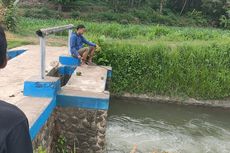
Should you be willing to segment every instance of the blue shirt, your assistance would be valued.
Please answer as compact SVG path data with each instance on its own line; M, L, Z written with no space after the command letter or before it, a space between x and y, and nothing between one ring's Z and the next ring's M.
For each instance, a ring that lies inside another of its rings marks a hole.
M83 44L86 44L90 46L94 46L94 47L97 45L85 39L82 35L78 35L78 34L74 32L75 33L72 33L70 40L71 54L77 56L79 55L78 50L82 48L83 48Z

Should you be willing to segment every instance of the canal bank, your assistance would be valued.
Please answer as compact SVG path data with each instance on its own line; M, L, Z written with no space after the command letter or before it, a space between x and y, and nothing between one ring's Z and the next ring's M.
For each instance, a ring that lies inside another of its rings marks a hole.
M15 101L15 105L22 109L26 114L29 120L31 129L36 129L31 132L34 144L34 148L42 147L47 149L49 153L52 152L52 147L55 147L55 142L57 142L60 135L64 135L68 140L66 147L70 148L81 146L79 149L89 152L88 148L102 152L105 150L105 130L106 123L104 122L107 117L107 111L103 105L92 106L95 108L102 109L97 111L90 109L88 110L86 107L82 110L78 108L55 108L57 104L58 100L54 98L34 98L23 95L23 84L32 73L39 72L34 67L37 63L35 59L31 59L32 56L36 57L38 51L37 47L31 46L27 46L27 48L33 48L26 50L28 51L9 61L8 67L1 73L3 78L1 84L8 84L7 88L3 86L2 87L1 95L8 101ZM71 80L64 78L65 81L59 80L68 86L66 90L72 90L73 86L78 87L78 83L73 85L77 76L77 72L75 68L69 67L61 66L58 60L59 57L66 48L54 48L50 47L49 50L52 50L48 58L48 62L46 74L50 76L61 78L61 75L67 75ZM71 95L65 95L65 91L57 93L59 99L64 97L69 100L60 100L64 103L58 103L62 106L66 106L64 102L76 106L83 106L78 102L74 104ZM132 102L127 105L123 102L118 105L120 110L126 109L127 111L131 110L137 114L138 110L133 108L135 101L133 102L129 99ZM103 77L98 76L98 80L106 80L107 73L105 72ZM180 103L169 99L166 99L168 103ZM117 124L124 127L130 120L125 120L124 124ZM135 135L135 129L139 129L134 126L131 130L127 132L134 131ZM117 132L112 131L108 131L107 134L112 134ZM101 89L105 90L105 84L103 84ZM93 95L89 91L87 97ZM145 125L138 128L141 129L145 129ZM58 70L60 77L55 75ZM117 110L112 105L111 110ZM168 110L162 110L163 115ZM141 103L143 103L143 96L138 98L142 98ZM154 103L160 100L159 99L155 99ZM150 107L154 113L154 107ZM73 79L70 78L72 74L74 75ZM140 111L145 109L139 107ZM161 120L161 115L157 117ZM119 132L115 135L119 136ZM168 113L169 116L173 113ZM3 90L5 89L12 89L10 90ZM139 97L132 97L136 99ZM110 140L108 145L110 147ZM91 72L92 68L88 71ZM19 70L22 73L18 73ZM170 129L169 132L174 129ZM128 148L128 151L132 150ZM101 132L94 132L99 131Z
M0 81L1 81L0 93L1 99L15 105L23 111L27 117L29 122L31 139L36 153L38 148L42 148L48 153L56 152L57 147L60 140L59 138L64 136L66 140L65 146L69 152L75 150L75 151L85 153L92 152L105 153L105 136L107 120L107 113L109 105L110 94L106 85L107 80L111 77L111 68L100 66L79 66L79 61L66 54L68 48L64 47L47 47L47 51L45 71L45 76L43 80L38 76L39 70L39 46L34 46L30 45L12 49L17 53L18 50L27 50L20 55L17 54L13 55L6 68L1 71Z
M157 103L170 103L178 105L188 105L212 107L218 107L223 108L230 109L230 99L226 98L227 99L217 100L197 100L193 98L184 97L177 97L159 96L150 96L146 94L133 94L127 93L120 95L116 95L112 93L111 92L111 97L115 99L128 100L136 100L148 102Z

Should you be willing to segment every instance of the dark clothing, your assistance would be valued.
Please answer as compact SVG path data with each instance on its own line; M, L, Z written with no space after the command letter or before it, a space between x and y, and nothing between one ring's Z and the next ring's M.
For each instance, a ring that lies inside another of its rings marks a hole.
M83 48L83 44L87 44L87 45L96 47L96 44L93 43L85 39L82 35L78 35L77 33L72 33L70 40L71 53L72 55L77 57L79 55L78 50L82 48Z
M0 66L3 65L4 61L5 61L6 57L7 44L5 34L2 27L0 25Z
M32 145L29 133L29 128L27 119L25 115L20 109L15 106L2 101L0 101L0 153L33 153Z

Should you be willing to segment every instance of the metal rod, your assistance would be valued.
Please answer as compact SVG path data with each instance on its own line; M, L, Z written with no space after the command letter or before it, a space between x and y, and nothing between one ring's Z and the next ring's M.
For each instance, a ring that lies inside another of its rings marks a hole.
M46 58L46 48L45 37L39 37L40 39L40 44L41 58L41 79L44 79L45 77L45 72L46 64L45 66L46 62L45 64Z
M39 29L41 30L36 31L36 33L39 37L40 41L41 60L41 79L44 79L45 77L46 59L46 39L45 37L51 34L52 34L66 30L69 30L68 33L69 34L68 39L68 51L71 55L70 39L72 32L72 28L73 30L74 26L73 24L69 24L69 25L62 26L49 28L43 29Z
M52 34L66 30L68 30L74 28L74 25L72 24L70 24L68 25L55 27L43 29L41 29L37 31L36 30L36 34L40 37L44 37L49 35Z
M69 29L68 34L68 50L70 56L71 54L71 50L70 41L72 33L72 29Z

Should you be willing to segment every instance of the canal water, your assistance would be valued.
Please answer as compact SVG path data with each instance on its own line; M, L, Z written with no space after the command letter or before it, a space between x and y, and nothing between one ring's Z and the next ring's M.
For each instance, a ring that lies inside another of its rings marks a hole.
M165 151L169 153L230 153L230 110L217 108L210 108L194 106L184 106L172 104L168 104L133 101L117 100L113 99L110 104L107 133L107 149L109 153L130 153L134 145L137 145L137 153L152 153L155 151Z

